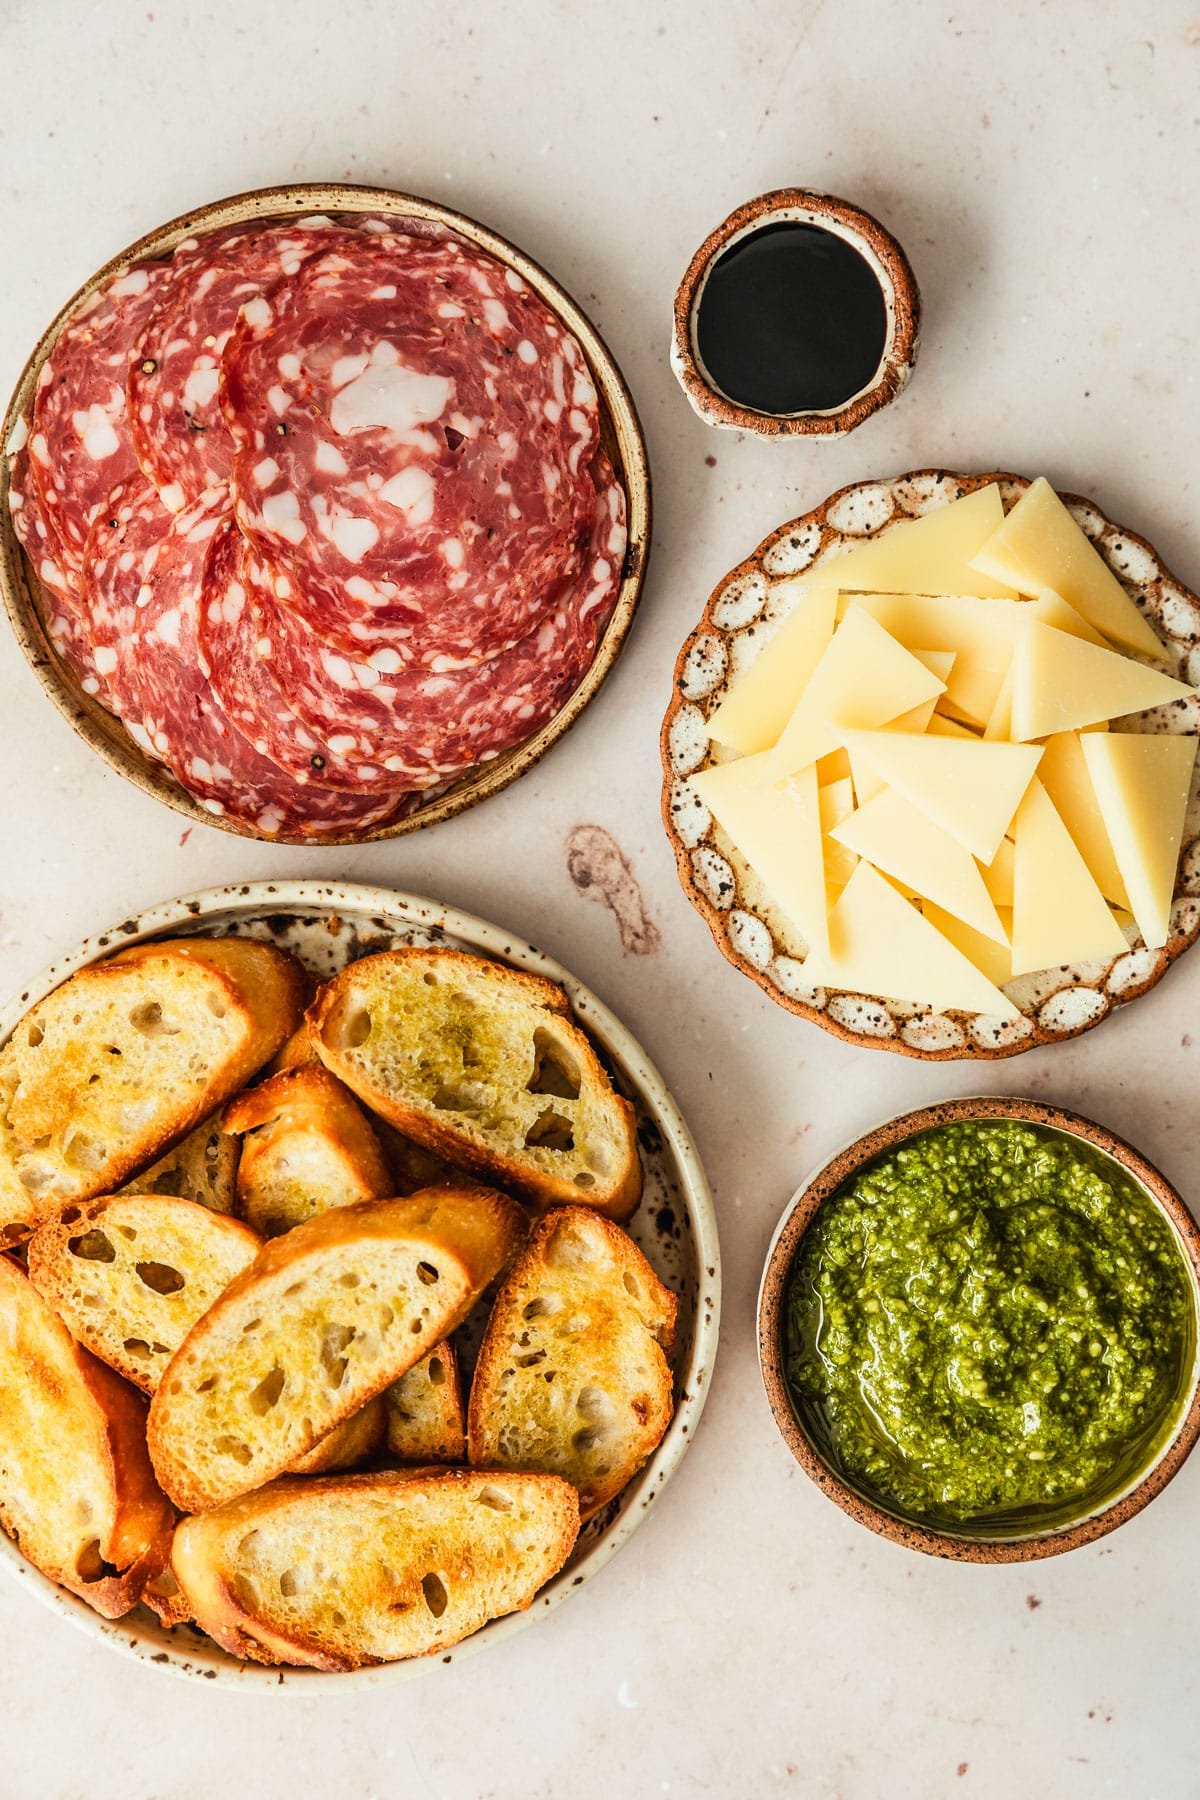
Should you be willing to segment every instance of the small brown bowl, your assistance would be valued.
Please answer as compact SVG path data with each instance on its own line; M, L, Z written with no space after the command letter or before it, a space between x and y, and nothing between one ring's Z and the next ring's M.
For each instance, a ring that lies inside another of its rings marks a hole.
M758 1349L762 1377L774 1419L789 1449L809 1477L852 1518L896 1544L950 1560L992 1564L1035 1561L1095 1542L1141 1511L1176 1475L1200 1438L1200 1356L1193 1364L1188 1402L1171 1435L1150 1464L1120 1493L1074 1520L1035 1534L996 1536L959 1534L923 1526L889 1511L855 1487L827 1461L807 1431L792 1400L784 1372L784 1339L788 1280L803 1237L822 1204L874 1159L928 1129L966 1120L1015 1119L1060 1132L1090 1144L1134 1179L1165 1217L1192 1272L1195 1305L1200 1326L1200 1229L1180 1194L1143 1155L1109 1129L1072 1112L1018 1097L981 1097L948 1101L897 1117L871 1131L831 1160L799 1190L785 1211L768 1250L758 1301Z
M281 221L307 214L405 216L445 226L522 277L579 343L598 392L602 443L626 492L628 543L616 604L586 675L558 712L540 730L491 761L482 763L408 814L374 829L321 839L321 847L356 844L400 836L451 817L496 794L531 768L571 727L607 677L628 635L644 583L649 555L651 523L650 473L644 438L632 396L617 363L586 314L538 263L486 226L430 200L392 190L344 184L305 183L255 190L188 211L127 247L89 278L47 327L22 370L0 429L0 594L19 646L44 692L87 744L131 783L196 823L253 839L262 835L235 820L215 815L183 789L163 766L144 755L117 720L83 691L55 651L44 622L36 570L16 539L8 503L8 444L35 391L42 368L67 317L119 269L135 260L166 256L187 236L250 221ZM281 834L271 842L308 843L309 839Z
M913 373L919 348L921 301L915 274L901 245L874 216L845 200L801 187L770 191L738 207L704 240L692 259L676 293L671 365L696 413L709 424L770 437L842 435L852 430L900 394ZM705 368L696 344L696 318L706 284L718 258L736 242L770 226L788 223L811 224L844 240L860 253L878 279L886 310L886 337L880 363L870 383L836 408L790 413L766 413L738 403L723 392Z

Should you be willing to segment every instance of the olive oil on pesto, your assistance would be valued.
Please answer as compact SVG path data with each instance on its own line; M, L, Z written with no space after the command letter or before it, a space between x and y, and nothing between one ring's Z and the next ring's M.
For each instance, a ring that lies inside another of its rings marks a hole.
M740 239L719 255L702 289L695 320L695 346L710 380L731 400L760 413L776 416L837 409L870 385L877 374L886 346L887 316L881 280L863 255L837 233L795 220L768 225Z
M1189 1387L1195 1355L1195 1301L1191 1274L1165 1217L1120 1167L1076 1139L1017 1121L963 1121L932 1129L878 1159L823 1205L806 1233L790 1277L785 1344L787 1377L800 1416L827 1458L853 1485L891 1510L919 1522L1000 1530L1049 1527L1104 1502L1144 1468L1171 1434Z

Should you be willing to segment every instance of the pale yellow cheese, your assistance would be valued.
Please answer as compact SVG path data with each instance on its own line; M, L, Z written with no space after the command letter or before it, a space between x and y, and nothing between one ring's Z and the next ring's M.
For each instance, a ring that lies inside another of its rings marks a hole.
M793 608L750 666L738 676L708 722L709 737L746 755L768 748L778 740L799 697L832 637L835 619L836 589L802 586L794 578L784 585L799 589Z
M945 690L945 684L871 617L856 606L851 606L838 626L794 710L772 754L779 777L784 777L816 761L841 744L841 727L878 727Z
M926 728L929 735L977 741L979 734L963 723L936 709Z
M993 580L1009 583L1020 592L1033 596L1050 587L1109 640L1145 655L1162 657L1162 644L1117 579L1045 478L1038 478L1018 501L995 533L971 558L972 567Z
M818 759L816 764L819 786L823 787L839 780L851 778L851 770L848 756L844 748L839 747Z
M1085 621L1080 614L1051 589L1045 589L1037 598L1029 603L1028 615L1037 619L1042 623L1051 626L1104 648L1110 647L1104 636Z
M991 484L921 517L897 524L817 565L809 578L816 582L837 584L844 592L894 592L975 593L1011 597L1015 590L1003 581L981 577L971 566L972 558L1003 522L1003 506L998 487Z
M1110 903L1123 908L1129 908L1129 897L1106 828L1098 797L1088 769L1079 732L1066 732L1051 736L1045 742L1038 775L1101 892Z
M858 856L831 835L840 824L854 813L855 803L853 783L848 777L818 788L818 800L823 842L827 890L836 896L850 878L858 861Z
M1011 738L1013 678L1011 665L1000 688L995 704L987 721L983 735L986 740L1008 742Z
M1123 954L1127 947L1121 930L1040 780L1032 781L1014 821L1014 894L1012 940L1012 971L1014 976L1086 960Z
M975 859L961 844L910 803L900 792L890 786L831 830L835 840L925 899L931 900L986 935L1005 940L1005 934Z
M950 942L957 949L973 963L987 979L1000 987L1012 978L1012 956L1010 940L1012 925L1012 908L998 908L1001 924L1005 933L1003 941L998 941L974 930L955 916L944 911L931 902L926 902L923 907L924 915Z
M1137 925L1148 948L1161 948L1169 939L1172 899L1198 741L1194 736L1148 736L1114 732L1105 735L1087 734L1080 742Z
M932 697L888 722L888 729L898 731L925 732L937 706L945 695ZM949 679L955 660L956 652L918 649L911 653L944 682Z
M955 663L947 679L942 711L950 708L980 727L986 724L1011 663L1017 627L1029 610L1025 601L985 599L969 593L943 595L882 593L859 596L852 602L875 618L892 636L912 651L943 649L956 651ZM839 600L839 611L849 603L844 595Z
M991 862L1041 757L1041 747L896 734L885 731L850 731L842 734L853 768L859 759L983 862Z
M1010 1018L1018 1016L1013 1003L870 864L861 860L829 915L829 956L812 960L811 977L820 984L855 993L929 1005L933 1007Z
M826 889L816 774L813 767L794 775L786 790L770 781L765 765L769 752L704 769L690 778L691 784L743 858L755 872L774 905L793 923L809 947L828 953Z
M1005 836L990 864L982 865L982 879L995 906L1000 910L1012 908L1014 893L1014 856L1015 848L1012 838ZM1043 766L1039 763L1039 778Z
M1116 652L1100 648L1031 618L1017 635L1013 661L1012 727L1014 740L1025 741L1127 715L1190 697L1194 690L1168 676Z

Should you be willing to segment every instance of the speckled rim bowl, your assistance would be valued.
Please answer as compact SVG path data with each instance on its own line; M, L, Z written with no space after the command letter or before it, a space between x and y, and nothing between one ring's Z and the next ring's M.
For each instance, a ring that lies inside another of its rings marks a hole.
M678 656L660 740L664 777L662 813L683 888L725 957L779 1005L851 1043L925 1060L998 1059L1081 1035L1153 987L1200 935L1200 762L1193 776L1166 947L1150 951L1136 935L1126 954L1023 975L1005 986L1022 1016L1007 1021L813 985L803 970L807 947L790 920L777 909L690 785L690 777L715 760L706 724L735 679L767 643L804 590L792 577L815 575L828 557L996 481L1007 510L1030 485L1026 478L1004 473L966 474L924 468L891 478L860 481L838 490L803 515L780 526L717 584ZM1183 586L1145 539L1110 520L1089 500L1064 492L1067 507L1162 639L1165 663L1182 681L1200 686L1200 598ZM1158 729L1200 733L1200 697L1143 716Z
M1187 1399L1173 1432L1152 1463L1121 1492L1077 1520L1037 1534L986 1537L925 1528L893 1514L854 1487L828 1463L809 1436L792 1401L784 1373L787 1282L802 1239L821 1205L868 1163L921 1132L963 1120L1017 1119L1086 1141L1121 1167L1165 1216L1191 1273L1197 1324L1200 1328L1200 1229L1180 1194L1141 1153L1107 1128L1078 1114L1031 1100L992 1096L948 1101L896 1117L864 1135L832 1159L803 1185L785 1210L768 1251L758 1298L758 1351L763 1382L774 1419L789 1449L806 1473L847 1515L895 1544L946 1559L990 1564L1034 1561L1075 1549L1107 1535L1147 1506L1181 1468L1200 1436L1200 1329Z
M696 1144L662 1077L638 1042L591 991L548 955L489 922L430 899L381 887L282 880L211 889L151 907L86 940L42 971L0 1011L0 1044L4 1043L28 1009L77 970L130 945L163 935L247 931L301 954L317 975L329 975L354 957L395 943L448 944L548 978L565 988L576 1017L607 1060L618 1085L635 1103L646 1186L643 1202L627 1229L680 1300L674 1364L677 1408L663 1441L632 1483L584 1527L572 1556L526 1611L499 1618L443 1654L339 1674L240 1663L188 1624L168 1632L146 1608L110 1622L36 1570L0 1531L0 1571L94 1639L153 1667L232 1691L267 1691L329 1697L412 1679L504 1641L574 1594L616 1554L646 1517L691 1443L706 1400L717 1349L721 1293L720 1256L712 1199Z
M810 189L791 187L768 192L739 206L700 244L685 273L675 296L671 365L695 412L708 424L770 437L844 435L899 395L913 374L919 347L921 303L916 277L901 245L873 215L845 200ZM762 412L734 401L721 390L704 365L696 341L696 317L706 284L718 257L735 242L769 226L788 222L810 224L840 237L861 254L878 279L886 310L886 337L879 366L867 385L837 407L779 414Z
M324 848L394 838L450 818L501 791L534 765L566 733L601 687L627 638L645 580L651 537L650 471L643 432L629 387L599 332L575 301L537 262L483 224L432 201L393 190L354 185L312 183L253 190L188 211L123 249L84 283L47 327L21 373L0 430L0 592L17 640L41 687L78 734L117 772L191 821L247 838ZM446 226L521 276L579 341L599 395L602 443L627 493L628 544L616 605L587 674L556 715L531 737L471 772L406 816L369 830L319 841L285 835L264 840L251 828L209 811L178 785L162 766L142 754L112 715L84 693L53 648L40 613L36 573L16 537L10 513L7 445L35 390L40 371L67 316L116 271L133 260L166 255L188 235L254 220L281 220L319 212L413 217Z

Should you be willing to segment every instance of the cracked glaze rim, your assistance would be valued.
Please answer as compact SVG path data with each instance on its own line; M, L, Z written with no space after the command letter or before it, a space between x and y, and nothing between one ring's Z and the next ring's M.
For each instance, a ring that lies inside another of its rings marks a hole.
M0 1531L0 1570L92 1638L157 1669L232 1691L281 1691L310 1698L407 1681L504 1641L573 1594L615 1555L646 1517L691 1444L708 1394L717 1349L721 1302L720 1253L712 1198L698 1148L662 1076L635 1038L597 996L552 957L484 919L409 892L357 884L279 879L205 890L148 908L81 943L40 972L0 1012L0 1046L29 1008L78 970L134 944L166 934L185 935L258 924L260 934L294 948L297 926L311 935L310 962L325 973L386 940L450 944L549 979L565 989L578 1022L606 1055L637 1109L648 1193L627 1229L680 1295L680 1332L674 1360L676 1408L668 1430L652 1456L621 1494L584 1527L572 1557L526 1610L494 1619L448 1651L344 1673L240 1663L188 1624L169 1632L143 1607L119 1620L107 1620L27 1563L9 1537ZM337 960L335 921L346 928L348 954ZM651 1198L652 1184L664 1203L659 1211Z
M988 483L998 482L1008 507L1031 485L1026 478L1000 473L965 475L934 469L846 486L804 515L779 527L719 583L679 654L660 740L664 777L662 813L685 893L706 922L722 955L780 1005L851 1043L928 1060L997 1059L1080 1035L1157 984L1174 961L1200 937L1200 763L1193 777L1175 891L1170 942L1161 950L1148 952L1138 938L1125 955L1023 976L1006 986L1023 1016L1010 1022L808 985L803 976L804 941L763 894L752 874L686 781L712 760L705 722L723 697L731 677L746 667L787 611L787 577L809 572L825 557L905 520L924 515ZM1173 673L1200 684L1200 599L1176 580L1146 540L1107 519L1091 501L1064 492L1072 513L1162 638ZM1200 700L1192 699L1185 714L1189 730L1200 731Z
M43 333L18 379L0 430L0 591L15 637L42 690L81 738L123 777L188 820L255 841L297 844L316 849L360 844L400 836L447 819L495 795L534 766L573 725L610 673L632 626L648 566L651 537L651 486L645 439L630 390L612 354L587 315L540 264L486 226L430 200L383 188L311 183L252 190L188 211L136 241L111 259L79 288ZM268 838L201 805L159 764L142 753L113 716L84 692L54 650L39 607L40 586L31 562L16 536L8 503L9 471L6 449L18 420L27 412L42 368L62 327L77 306L130 261L168 255L183 238L233 224L294 218L297 211L407 216L442 224L522 277L580 344L599 395L602 441L626 492L628 543L616 604L586 675L555 716L527 740L474 769L416 810L373 829L318 840L286 835Z

